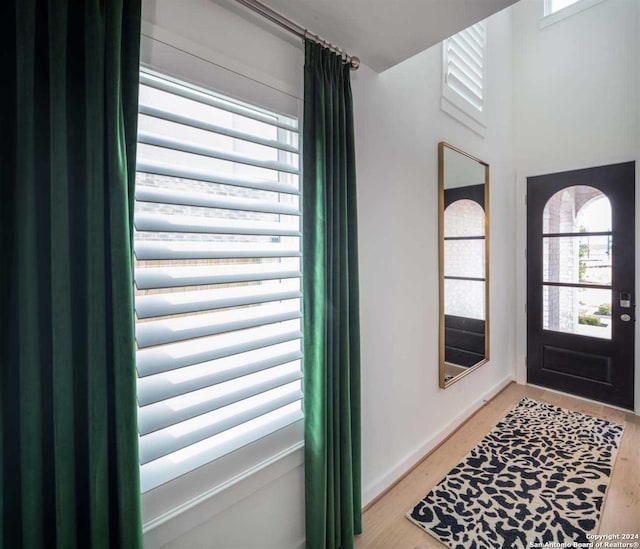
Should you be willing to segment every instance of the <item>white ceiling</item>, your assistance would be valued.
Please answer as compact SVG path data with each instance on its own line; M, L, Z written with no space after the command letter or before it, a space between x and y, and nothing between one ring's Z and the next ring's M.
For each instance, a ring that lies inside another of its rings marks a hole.
M260 0L265 4L317 35L346 50L350 54L358 56L362 62L375 70L381 72L438 43L448 37L514 3L517 0Z

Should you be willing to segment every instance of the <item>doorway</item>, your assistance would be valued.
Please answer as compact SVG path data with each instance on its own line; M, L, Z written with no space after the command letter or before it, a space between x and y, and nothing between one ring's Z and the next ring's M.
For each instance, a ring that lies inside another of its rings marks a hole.
M531 383L633 410L635 295L635 162L624 163L527 178L527 380Z

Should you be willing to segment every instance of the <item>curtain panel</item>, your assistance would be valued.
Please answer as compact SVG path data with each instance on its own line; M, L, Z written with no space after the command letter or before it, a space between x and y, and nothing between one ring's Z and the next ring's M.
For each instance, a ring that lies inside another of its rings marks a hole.
M353 114L349 66L337 55L308 40L305 45L303 156L303 284L304 306L304 373L306 546L310 549L353 548L353 536L361 532L360 402L360 359L356 190Z
M139 548L142 544L140 509L132 268L132 228L135 164L140 26L140 0L21 0L4 4L2 8L2 127L2 266L0 428L2 512L0 522L0 545L9 548Z

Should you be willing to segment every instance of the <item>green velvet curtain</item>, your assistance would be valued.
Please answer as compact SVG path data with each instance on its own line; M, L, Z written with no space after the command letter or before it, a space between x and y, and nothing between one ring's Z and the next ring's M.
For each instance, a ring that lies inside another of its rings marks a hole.
M58 548L137 548L142 546L139 482L132 269L132 225L135 164L140 26L140 0L16 0L1 7L2 91L1 117L2 147L2 239L3 301L0 311L2 334L0 404L2 517L0 521L0 547L25 549Z
M303 199L304 372L306 532L306 544L309 549L352 548L354 535L361 533L360 428L360 353L355 156L352 103L349 66L343 63L340 57L307 40L305 48Z

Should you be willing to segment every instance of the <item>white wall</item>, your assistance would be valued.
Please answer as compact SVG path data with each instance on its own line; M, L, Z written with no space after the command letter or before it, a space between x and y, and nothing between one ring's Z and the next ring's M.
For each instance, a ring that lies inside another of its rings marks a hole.
M513 274L515 241L513 231L514 172L512 167L511 18L507 10L488 19L486 98L488 127L484 139L440 110L442 53L438 45L379 75L364 67L352 74L356 129L361 295L363 500L365 504L384 490L447 434L485 399L513 377L514 345L513 303L515 299ZM437 143L444 140L490 164L491 361L444 391L438 387L438 284Z
M165 549L199 549L208 548L243 549L253 548L260 549L282 549L304 547L304 472L302 467L298 467L208 520L184 534L171 543L165 545Z
M588 9L541 29L539 25L544 0L523 0L512 7L513 21L514 159L518 182L515 202L517 238L517 375L520 382L526 381L526 318L524 310L526 295L526 265L523 252L526 240L526 211L524 201L526 177L530 176L634 160L638 161L636 180L640 183L640 6L640 0L605 0ZM636 323L636 411L640 411L640 332ZM636 293L640 288L640 254L636 255ZM636 217L640 221L640 210L637 206Z

